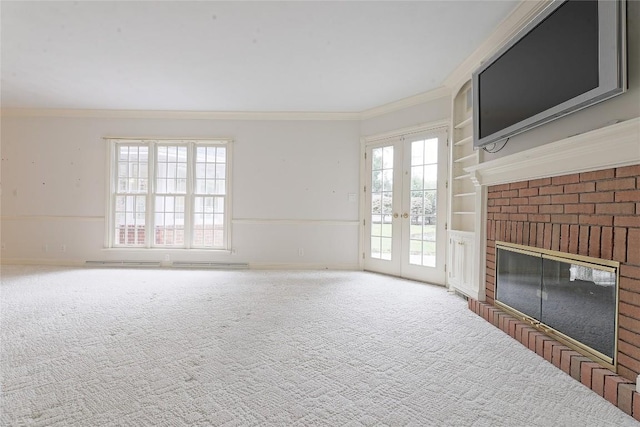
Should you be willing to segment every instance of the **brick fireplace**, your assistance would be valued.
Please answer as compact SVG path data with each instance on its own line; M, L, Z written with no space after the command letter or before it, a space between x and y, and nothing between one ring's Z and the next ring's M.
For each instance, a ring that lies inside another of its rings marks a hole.
M486 302L493 305L495 289L495 241L502 241L573 254L587 256L620 262L620 285L618 349L617 358L619 375L633 381L640 372L640 164L623 167L489 186L487 192Z
M542 357L640 421L640 393L636 392L636 380L640 370L640 118L634 118L465 168L479 191L481 202L476 251L479 255L478 292L469 299L469 308ZM528 246L539 249L619 262L618 330L615 372L602 366L584 355L540 331L526 321L495 306L496 242Z

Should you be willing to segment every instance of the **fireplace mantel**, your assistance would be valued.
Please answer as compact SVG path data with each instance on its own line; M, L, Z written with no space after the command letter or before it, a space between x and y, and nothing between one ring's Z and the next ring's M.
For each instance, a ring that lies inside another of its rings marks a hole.
M486 186L555 176L632 165L640 163L640 118L634 118L602 128L587 132L507 156L465 168L476 186Z

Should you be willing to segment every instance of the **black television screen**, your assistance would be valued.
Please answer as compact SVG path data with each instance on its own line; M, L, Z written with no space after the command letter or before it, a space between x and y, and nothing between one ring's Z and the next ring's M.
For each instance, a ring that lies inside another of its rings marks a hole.
M473 77L474 113L474 146L481 147L505 138L623 92L625 88L623 54L623 3L619 1L595 0L570 0L553 3L539 15L517 36L478 69Z

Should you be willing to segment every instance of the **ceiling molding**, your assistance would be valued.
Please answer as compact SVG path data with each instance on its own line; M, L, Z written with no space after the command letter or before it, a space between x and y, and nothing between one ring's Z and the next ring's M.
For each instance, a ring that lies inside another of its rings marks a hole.
M373 108L365 110L360 113L360 118L364 120L387 114L421 104L438 99L451 96L451 92L450 88L442 86L433 90L405 98Z
M201 120L266 120L275 121L279 120L296 121L360 121L360 113L355 112L217 112L195 111L172 111L138 110L58 109L44 109L10 108L0 110L0 117L55 117L78 118L115 118L138 119L178 119Z
M501 47L512 38L538 14L547 6L551 3L551 0L532 0L528 1L522 1L513 12L502 21L487 39L468 57L445 79L444 86L449 88L454 93L471 78L473 71L482 64L482 62Z
M640 164L640 149L638 142L640 138L640 117L629 120L574 136L490 161L463 169L471 175L471 179L476 186L493 185L571 174L631 165Z

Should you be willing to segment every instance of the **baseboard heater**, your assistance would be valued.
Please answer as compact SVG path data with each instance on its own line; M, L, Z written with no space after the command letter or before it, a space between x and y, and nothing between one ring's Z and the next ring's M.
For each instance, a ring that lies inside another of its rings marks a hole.
M137 261L117 260L115 261L86 261L84 266L93 267L119 267L123 268L127 267L136 268L158 268L163 267L203 269L218 269L222 270L237 269L248 269L249 265L245 263L224 263L218 262L178 261L170 263L155 261Z
M95 267L160 267L162 266L160 262L152 261L129 261L121 260L119 261L86 261L84 266Z
M231 263L209 262L188 262L176 261L171 264L172 267L182 268L211 269L248 269L249 265L245 263Z

